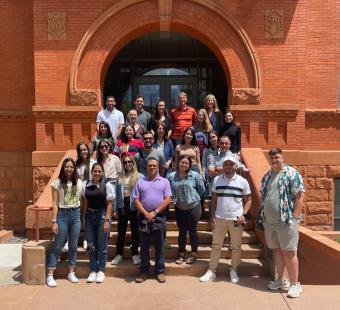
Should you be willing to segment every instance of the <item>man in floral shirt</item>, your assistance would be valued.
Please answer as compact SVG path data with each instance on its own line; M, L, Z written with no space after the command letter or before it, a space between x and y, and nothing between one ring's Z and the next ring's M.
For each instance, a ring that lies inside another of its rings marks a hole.
M262 203L258 220L259 224L262 224L265 230L265 237L268 247L273 249L274 260L277 268L278 275L278 279L269 283L268 288L272 290L280 289L286 284L282 278L286 267L291 283L288 293L288 297L297 298L302 291L298 278L298 273L299 265L297 255L297 251L299 235L299 224L301 220L301 214L303 202L304 190L305 192L303 181L299 172L293 168L285 164L282 152L278 147L270 150L268 154L271 168L263 177L261 187Z

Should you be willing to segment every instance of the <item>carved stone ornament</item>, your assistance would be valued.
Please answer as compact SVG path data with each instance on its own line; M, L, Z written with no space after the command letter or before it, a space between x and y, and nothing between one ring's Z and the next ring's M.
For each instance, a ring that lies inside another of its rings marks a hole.
M259 104L261 101L261 94L260 89L254 88L233 88L233 104L248 104L250 103L255 104Z
M63 12L48 12L47 18L48 24L48 30L47 28L48 36L48 40L66 40L66 14Z
M265 10L265 38L268 39L279 39L284 37L284 17L283 10L279 10L273 9L271 10Z
M55 168L53 167L36 167L38 168L34 168L33 176L34 188L34 201L37 201L40 196L44 190L55 170Z
M71 104L74 105L88 106L93 105L97 105L98 99L98 95L96 92L96 91L88 89L77 89L77 91L72 93L71 96Z

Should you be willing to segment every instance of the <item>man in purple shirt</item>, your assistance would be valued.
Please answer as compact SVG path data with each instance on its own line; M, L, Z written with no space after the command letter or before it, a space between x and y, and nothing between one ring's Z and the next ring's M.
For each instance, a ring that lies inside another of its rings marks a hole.
M146 167L146 178L138 181L133 191L133 196L135 205L139 212L140 251L141 260L140 273L136 279L136 283L143 283L148 277L149 268L150 262L149 251L151 239L152 239L155 247L155 264L156 278L158 282L163 283L165 282L165 278L164 274L165 268L164 245L164 240L166 228L166 216L165 211L171 200L172 193L169 181L159 175L159 164L157 159L151 157L147 160Z

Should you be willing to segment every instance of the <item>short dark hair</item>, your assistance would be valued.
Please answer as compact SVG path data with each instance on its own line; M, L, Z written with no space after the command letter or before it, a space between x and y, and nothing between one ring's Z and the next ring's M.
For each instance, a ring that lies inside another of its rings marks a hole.
M139 94L135 97L135 102L138 98L142 98L144 102L144 96L143 96Z
M282 154L282 150L279 148L273 148L269 150L268 154L269 156L273 156L278 154Z
M106 96L105 101L106 101L111 98L115 101L116 101L115 97L111 95L107 95L109 96Z
M143 139L145 135L150 134L154 137L154 133L151 131L149 130L143 133Z

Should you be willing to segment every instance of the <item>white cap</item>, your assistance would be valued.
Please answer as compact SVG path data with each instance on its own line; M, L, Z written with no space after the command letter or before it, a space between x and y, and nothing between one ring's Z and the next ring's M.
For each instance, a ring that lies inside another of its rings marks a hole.
M238 164L238 159L237 161L236 157L229 155L223 158L223 163L226 161L230 161L236 164Z

